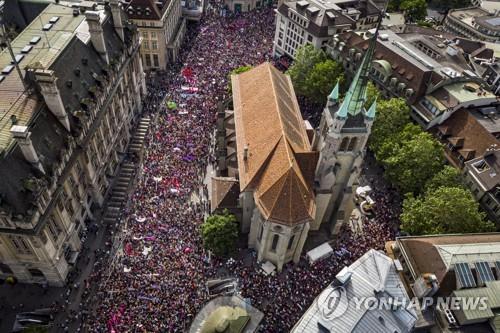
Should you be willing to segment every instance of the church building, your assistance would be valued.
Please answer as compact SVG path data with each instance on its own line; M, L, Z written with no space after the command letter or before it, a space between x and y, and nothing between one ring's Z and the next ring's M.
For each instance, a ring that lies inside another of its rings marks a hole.
M265 63L247 72L232 76L232 110L219 111L217 139L217 158L216 176L211 179L211 210L216 212L228 209L235 214L240 224L240 232L248 235L248 246L256 250L259 261L269 261L277 266L279 272L288 261L298 262L309 230L318 230L323 225L328 226L330 234L335 234L352 209L352 193L355 188L363 160L365 148L375 115L376 103L365 111L366 89L374 45L371 45L343 100L339 97L339 85L337 84L328 98L319 127L315 130L308 122L303 120L290 77L280 72L269 63Z

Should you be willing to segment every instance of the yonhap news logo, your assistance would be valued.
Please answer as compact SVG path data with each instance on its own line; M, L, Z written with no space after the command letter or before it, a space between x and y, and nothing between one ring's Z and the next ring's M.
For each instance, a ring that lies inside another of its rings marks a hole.
M323 318L326 320L331 320L337 318L341 316L346 312L349 305L349 301L347 297L346 289L342 286L337 286L332 288L329 292L324 292L318 297L316 301L316 305Z
M413 311L417 309L424 310L432 306L443 309L458 310L478 310L482 311L488 309L488 297L425 297L420 300L418 298L396 297L391 297L382 291L379 295L368 297L348 297L346 288L342 286L336 286L322 293L315 302L317 309L321 316L327 322L342 316L350 308L353 310L363 310L367 311L376 310L389 310L393 311L400 310Z

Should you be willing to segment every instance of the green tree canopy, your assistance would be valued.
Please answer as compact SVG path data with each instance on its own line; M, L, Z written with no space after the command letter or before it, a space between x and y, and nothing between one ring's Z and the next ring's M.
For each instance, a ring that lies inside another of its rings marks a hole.
M377 154L384 143L393 136L401 132L406 125L410 123L410 110L403 98L394 98L387 100L381 100L377 102L377 112L369 139L369 148ZM375 97L370 96L370 86L369 86L368 100Z
M413 235L420 235L450 233L464 233L485 232L494 231L494 224L485 220L485 214L479 211L479 207L469 190L457 187L441 187L433 191L427 192L425 196L416 198L411 195L407 196L403 203L403 212L401 215L401 229Z
M427 4L425 0L405 0L400 3L400 8L404 13L406 21L415 22L420 20L424 20L427 15Z
M338 63L330 59L328 59L322 62L316 63L307 75L305 79L305 86L302 88L305 96L310 98L313 101L317 103L324 103L327 97L334 87L338 80L343 81L343 67Z
M365 108L368 109L377 98L377 103L379 103L383 101L382 96L380 92L376 86L371 82L373 81L368 81L367 89L366 94L367 92L367 97L365 103Z
M306 96L308 90L306 81L309 74L312 71L316 64L321 63L327 60L327 56L325 52L320 49L316 49L313 45L307 44L298 49L294 59L293 63L288 70L286 74L289 74L294 86L296 92L301 95Z
M443 150L441 144L428 133L424 132L416 125L407 124L401 133L392 137L388 142L384 143L382 155L384 155L382 162L385 168L385 176L403 193L411 192L416 194L422 191L427 180L431 178L442 169L444 163Z
M459 170L449 165L445 165L443 169L432 177L431 179L426 182L425 187L425 191L433 191L441 187L457 187L466 189L463 178Z
M216 214L209 216L201 226L201 234L205 248L211 251L218 256L223 256L227 255L235 250L236 242L238 238L238 225L235 216L231 214L227 210L221 215Z

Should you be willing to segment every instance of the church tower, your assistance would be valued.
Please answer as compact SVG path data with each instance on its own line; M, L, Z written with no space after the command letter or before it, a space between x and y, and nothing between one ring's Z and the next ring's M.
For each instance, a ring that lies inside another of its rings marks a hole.
M367 111L364 106L366 99L366 93L368 81L368 75L370 70L380 23L371 39L368 49L359 67L343 100L339 99L339 84L336 85L328 97L326 106L323 112L319 127L316 131L313 144L315 150L320 152L315 175L316 212L315 219L311 226L311 230L318 230L323 223L330 223L330 230L333 234L337 233L343 221L347 219L354 207L352 195L358 183L358 179L365 152L365 148L372 126L376 111L376 100Z

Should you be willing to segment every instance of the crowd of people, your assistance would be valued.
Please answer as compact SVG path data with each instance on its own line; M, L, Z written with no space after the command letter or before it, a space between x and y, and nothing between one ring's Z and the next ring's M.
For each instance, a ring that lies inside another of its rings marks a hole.
M257 270L255 264L239 259L228 261L209 257L202 245L199 229L206 211L207 190L203 184L207 165L213 161L211 148L217 110L220 104L228 98L228 75L231 70L244 65L257 65L265 61L270 61L274 31L274 12L270 7L232 17L221 17L216 9L209 12L198 25L189 28L180 57L181 62L164 72L155 74L148 84L149 92L144 105L144 112L150 113L153 119L148 135L140 178L123 217L118 260L96 265L94 272L86 283L97 288L94 295L84 302L85 312L84 329L93 332L183 332L188 329L194 317L209 298L205 286L206 281L227 271L239 280L240 293L265 314L262 332L286 332L292 327L319 292L329 284L335 275L344 265L348 265L371 248L382 249L386 240L393 237L393 231L384 220L372 220L364 225L365 232L355 236L346 227L342 230L334 256L311 267L303 262L297 266L286 265L282 274L265 276ZM377 209L383 211L390 203L387 192ZM192 200L194 193L198 194L201 200Z

